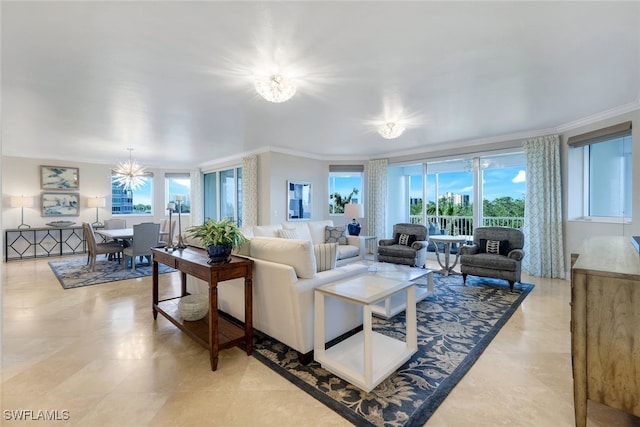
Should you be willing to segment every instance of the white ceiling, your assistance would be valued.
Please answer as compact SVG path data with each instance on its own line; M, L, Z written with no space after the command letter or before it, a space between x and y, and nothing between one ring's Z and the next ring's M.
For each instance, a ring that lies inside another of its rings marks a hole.
M640 105L640 2L136 2L2 2L2 149L4 155L109 163L128 157L127 147L134 147L133 157L147 165L174 168L190 167L269 148L327 158L369 158L480 142L501 137L546 131L608 111ZM298 82L298 93L287 103L273 104L259 98L252 86L254 74L272 72L275 65ZM398 118L409 129L397 140L386 141L375 132L376 123Z

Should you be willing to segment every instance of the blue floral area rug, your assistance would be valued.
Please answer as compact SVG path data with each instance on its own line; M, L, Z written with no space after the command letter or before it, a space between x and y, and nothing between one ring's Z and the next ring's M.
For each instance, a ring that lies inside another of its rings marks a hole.
M298 362L298 354L280 342L257 331L253 354L256 358L329 407L354 424L360 426L422 426L474 363L533 288L532 284L516 284L514 291L510 293L508 282L469 276L465 287L460 275L444 277L434 272L434 284L435 292L417 305L418 331L418 350L409 361L368 394L324 369L315 361L305 366ZM374 318L374 330L404 340L405 316L403 312L388 320ZM417 284L426 285L426 278L415 279Z
M152 275L152 266L145 260L136 264L136 269L132 271L131 268L124 269L122 262L108 260L104 255L99 255L96 261L95 271L91 272L88 265L86 256L70 258L60 261L52 261L48 263L64 289L68 289L116 281L138 278ZM159 273L168 273L177 271L159 262Z

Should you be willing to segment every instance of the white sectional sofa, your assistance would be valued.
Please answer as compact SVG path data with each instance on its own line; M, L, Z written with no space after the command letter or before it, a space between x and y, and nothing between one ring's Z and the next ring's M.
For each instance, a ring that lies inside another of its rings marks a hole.
M324 244L324 226L333 224L329 221L316 221L296 224L296 228L307 227L312 240L300 239L290 239L275 237L281 226L256 226L244 231L249 240L238 253L254 260L253 285L253 324L255 328L291 347L307 359L313 349L314 337L314 289L319 286L365 273L369 270L365 264L354 262L362 259L364 245L359 246L358 255L340 259L334 268L318 272L313 242L319 240ZM326 336L329 341L362 325L362 310L356 305L335 299L326 299ZM219 309L239 319L244 319L244 303L243 280L237 279L220 283L218 287ZM187 288L190 293L208 293L206 283L187 275ZM351 235L349 242L359 244L360 239Z

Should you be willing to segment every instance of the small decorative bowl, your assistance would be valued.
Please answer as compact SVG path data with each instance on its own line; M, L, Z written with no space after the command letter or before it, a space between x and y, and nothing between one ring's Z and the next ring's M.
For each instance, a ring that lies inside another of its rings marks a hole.
M51 222L45 224L51 227L62 228L64 228L69 227L75 224L75 222L69 221L55 221Z
M207 294L192 294L181 298L178 307L180 316L186 321L196 321L202 319L207 315L209 307L209 299Z

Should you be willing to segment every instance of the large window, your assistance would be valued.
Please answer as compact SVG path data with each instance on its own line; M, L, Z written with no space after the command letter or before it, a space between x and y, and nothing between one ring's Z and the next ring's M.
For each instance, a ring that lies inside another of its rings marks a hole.
M605 220L630 220L632 213L632 147L631 122L625 122L617 125L569 138L569 193L574 195L569 200L569 218L584 218Z
M329 198L328 203L330 215L342 215L344 212L344 205L348 203L363 204L362 195L363 169L363 165L332 165L330 167L328 187L329 191Z
M420 224L427 224L450 235L472 235L474 226L503 226L517 228L523 227L526 181L526 163L523 151L493 155L477 156L428 162L423 164L392 166L389 171L390 187L389 202L393 209L388 214L393 222L408 221ZM483 203L474 203L479 199Z
M170 202L174 203L176 207L173 212L177 214L176 196L182 196L182 201L180 204L182 214L186 214L190 213L190 208L191 204L190 195L191 186L190 175L187 173L167 173L165 176L165 200L166 202L165 207Z
M242 167L237 167L208 173L204 174L204 210L205 218L219 219L228 218L236 222L240 227L242 224Z
M115 181L115 175L112 174L111 182L112 184L112 215L131 215L152 214L153 198L153 174L148 174L143 180L143 184L134 190L126 189Z

